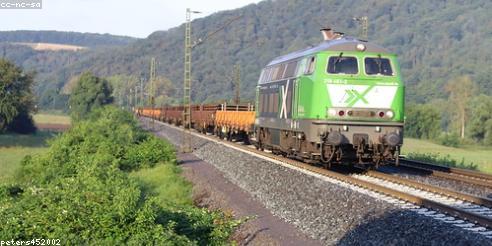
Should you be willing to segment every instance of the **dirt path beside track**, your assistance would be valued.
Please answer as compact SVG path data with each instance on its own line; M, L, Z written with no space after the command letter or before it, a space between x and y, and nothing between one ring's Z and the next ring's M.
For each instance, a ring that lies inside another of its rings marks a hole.
M242 225L232 238L241 245L301 245L305 246L312 245L320 245L322 243L309 238L292 225L271 214L270 211L257 201L248 193L223 177L222 173L212 165L191 154L182 154L178 156L180 165L183 170L183 175L194 185L193 192L193 196L197 205L211 209L220 209L228 213L232 213L236 218L253 217L249 221Z

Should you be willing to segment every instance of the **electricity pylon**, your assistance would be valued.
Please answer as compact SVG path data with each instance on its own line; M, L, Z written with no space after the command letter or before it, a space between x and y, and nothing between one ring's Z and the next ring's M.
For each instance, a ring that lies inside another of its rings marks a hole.
M138 100L138 85L135 85L134 94L135 92L134 96L135 104L135 108L139 107L140 104Z
M152 58L151 59L150 69L149 78L149 97L150 101L149 104L151 105L152 109L152 130L154 130L154 117L155 99L155 89L156 69L156 61L154 57Z
M184 67L183 106L183 125L184 129L183 131L181 151L184 153L188 153L192 151L191 146L191 131L190 133L191 125L191 62L192 49L191 38L191 13L199 13L201 12L189 10L191 9L187 7L186 12L185 35L184 62Z
M186 10L185 37L184 60L184 72L183 95L183 133L181 149L182 153L188 153L192 151L191 144L191 84L192 80L191 75L192 53L192 49L197 46L203 43L204 41L218 33L220 31L224 29L233 22L237 20L243 16L235 17L231 19L222 26L202 38L200 38L192 44L191 39L191 14L197 14L202 12L196 11L192 11L189 7Z
M142 107L144 107L145 103L144 98L144 89L143 85L144 79L142 76L140 79L140 102Z

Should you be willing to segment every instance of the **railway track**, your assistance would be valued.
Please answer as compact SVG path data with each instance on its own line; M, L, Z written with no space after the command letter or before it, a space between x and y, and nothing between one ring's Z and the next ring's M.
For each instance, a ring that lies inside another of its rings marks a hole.
M391 177L396 185L391 186L384 182L377 182L373 179L364 179L363 176L356 176L348 175L318 167L298 161L243 146L242 145L234 144L236 148L238 148L279 161L312 172L367 189L409 202L413 204L435 210L456 217L461 218L488 228L492 228L492 209L484 205L492 206L492 200L487 199L443 189L441 188L420 183L406 179L404 180L397 177ZM391 175L386 175L376 172L370 171L370 175L379 176L381 180L383 175L388 181ZM421 188L420 192L411 192L410 182L414 182L413 185ZM406 186L405 193L401 190Z
M490 175L470 170L441 166L418 161L405 159L401 159L399 166L415 171L427 173L433 176L446 179L454 180L475 185L490 188L492 188L492 175Z
M386 174L375 171L368 171L364 173L352 175L354 177L390 188L412 194L416 196L438 202L457 209L468 212L467 214L462 214L458 217L466 218L471 221L475 220L479 224L491 228L492 214L492 200L487 198L471 195L418 182L408 179ZM450 208L445 208L445 212ZM437 210L443 211L441 208Z
M286 165L312 173L333 179L358 187L369 190L415 205L412 209L417 212L427 215L432 214L432 216L447 223L451 223L485 235L492 238L492 231L487 229L492 229L492 211L491 207L492 201L486 198L482 198L428 185L405 179L372 171L362 175L352 175L344 174L308 164L295 160L276 155L237 143L221 140L215 137L197 133L190 133L195 136L203 138L256 156L265 159ZM164 125L180 130L181 128L167 124ZM464 220L471 223L467 223Z

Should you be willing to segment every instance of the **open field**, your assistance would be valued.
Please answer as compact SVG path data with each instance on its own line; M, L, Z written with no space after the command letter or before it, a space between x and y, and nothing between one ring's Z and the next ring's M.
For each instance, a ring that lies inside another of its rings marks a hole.
M33 118L36 124L58 124L69 125L71 124L71 120L69 116L65 115L59 115L43 113L41 113L33 115Z
M18 43L14 43L12 44L27 46L35 50L39 50L41 51L45 50L56 51L77 51L85 49L87 49L87 47L72 45L63 44L47 43L36 43L20 42Z
M466 146L458 148L444 146L430 142L430 141L406 138L402 149L402 154L415 153L430 153L439 154L440 156L444 156L448 155L452 158L460 162L464 159L464 163L472 163L478 166L478 170L483 172L492 173L492 148L488 148L476 146Z
M40 153L44 152L47 148L46 140L47 140L55 135L54 133L46 132L39 132L34 135L28 135L8 134L0 135L0 183L11 180L13 175L19 166L23 158L27 155L31 155Z
M55 131L62 131L66 130L70 128L71 122L71 120L69 116L61 114L40 113L38 114L33 115L33 118L35 122L36 127L40 130Z

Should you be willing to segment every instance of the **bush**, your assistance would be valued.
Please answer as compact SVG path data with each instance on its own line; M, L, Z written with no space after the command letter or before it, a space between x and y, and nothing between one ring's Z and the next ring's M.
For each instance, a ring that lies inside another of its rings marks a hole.
M176 158L175 154L174 149L170 144L167 144L160 140L154 137L146 139L134 148L129 149L126 153L120 167L122 170L126 170L128 171L137 169L141 167L153 167L156 163L163 162L168 162L170 161L175 162Z
M35 125L31 115L30 116L28 112L22 111L12 120L12 121L7 127L7 131L9 132L13 132L21 134L30 134L35 133L37 129Z
M219 212L212 212L197 208L189 204L175 204L172 199L168 199L166 204L159 203L159 199L135 178L129 177L128 171L159 165L176 165L173 149L170 145L139 129L135 120L130 114L111 107L107 107L89 116L90 120L76 123L70 130L50 141L50 147L48 152L39 156L28 157L23 160L17 184L8 186L0 185L0 239L28 240L34 238L61 238L64 244L156 244L193 245L224 244L239 222ZM168 174L177 176L173 179L179 179L178 172L174 171Z
M33 85L33 78L34 74L30 73L25 73L21 68L16 66L13 62L0 58L0 133L4 132L5 130L24 134L35 132L35 128L32 120L29 114L35 111L35 105L34 96L32 91Z
M458 160L452 159L450 155L441 156L440 154L430 153L409 153L407 156L409 159L421 161L429 163L441 165L450 167L454 167L466 169L477 170L478 166L472 163L466 163L464 159L464 157L460 162L456 161Z
M98 109L108 104L112 103L113 99L111 95L112 93L112 89L108 81L102 78L96 76L89 72L84 72L80 77L76 84L74 88L71 92L69 101L72 120L76 121L79 120L85 119L93 110Z
M405 123L405 132L408 136L417 138L432 139L438 136L440 129L441 114L433 105L429 104L417 104L415 105L409 105L407 108Z
M484 140L485 145L487 145L492 146L492 119L491 119L486 122L486 132Z
M458 147L460 144L460 140L459 136L455 133L443 133L439 136L438 140L440 144L447 146L454 147Z

